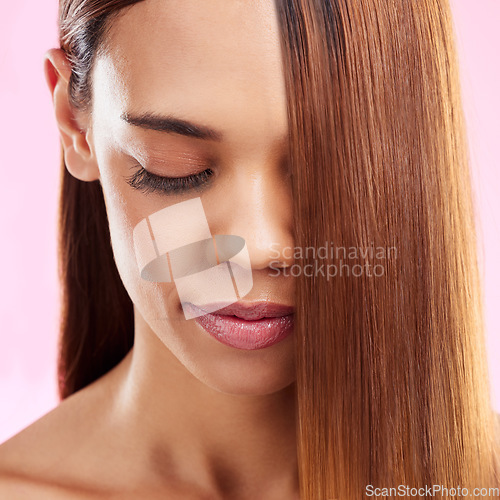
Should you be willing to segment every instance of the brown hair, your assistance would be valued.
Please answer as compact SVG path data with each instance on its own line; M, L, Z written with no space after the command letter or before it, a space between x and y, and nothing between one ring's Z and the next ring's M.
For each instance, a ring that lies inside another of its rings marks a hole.
M383 276L340 275L331 280L302 273L296 278L297 433L301 495L302 500L357 499L366 494L365 486L384 487L440 485L450 488L499 487L496 429L490 402L482 317L482 290L478 272L474 211L450 9L446 0L276 0L282 39L289 117L289 156L293 188L295 246L317 248L331 241L338 248L394 247L398 253L385 261ZM59 367L60 396L64 399L115 366L133 345L133 307L113 261L104 202L99 182L84 183L75 179L66 170L63 159L60 213L60 259L63 299ZM71 103L79 109L90 106L92 65L113 16L136 1L60 0L60 42L73 67L70 88ZM315 262L307 253L295 261L303 268ZM366 265L367 257L358 257L357 264ZM323 262L334 265L339 263L331 257ZM462 497L450 491L449 498Z

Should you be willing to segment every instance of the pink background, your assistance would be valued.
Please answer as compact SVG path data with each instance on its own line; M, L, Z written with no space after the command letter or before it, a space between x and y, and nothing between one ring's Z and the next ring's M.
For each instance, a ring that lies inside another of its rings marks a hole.
M3 3L0 30L0 108L4 113L0 125L1 166L0 201L0 226L4 234L0 254L3 269L0 284L0 443L40 417L56 405L56 357L58 314L58 292L56 262L56 224L59 175L59 138L55 123L50 95L43 74L42 57L46 50L57 45L57 3L29 0ZM500 176L497 159L500 155L500 98L500 71L498 63L500 44L500 3L496 0L451 0L456 24L466 113L476 188L478 194L482 232L489 366L493 388L492 403L500 413L500 370L498 354L500 350L500 265L497 257L500 246Z

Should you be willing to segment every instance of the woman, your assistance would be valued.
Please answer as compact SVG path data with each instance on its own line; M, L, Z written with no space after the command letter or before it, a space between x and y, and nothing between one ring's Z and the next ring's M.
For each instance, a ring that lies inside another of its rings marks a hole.
M489 401L470 185L449 8L443 0L355 0L160 1L60 0L60 48L47 51L44 71L52 94L63 154L60 231L60 256L63 297L59 375L62 404L0 447L0 493L5 498L358 499L390 487L416 488L447 487L450 498L461 498L464 489L498 487L495 420ZM226 265L227 290L218 278L202 279L195 273ZM215 243L211 255L203 260L198 241ZM228 247L218 234L236 238ZM206 297L216 298L207 310Z

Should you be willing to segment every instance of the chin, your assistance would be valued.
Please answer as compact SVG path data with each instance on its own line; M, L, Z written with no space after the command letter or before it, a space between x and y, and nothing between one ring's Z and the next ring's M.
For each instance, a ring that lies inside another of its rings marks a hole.
M246 373L242 373L240 369L235 370L230 367L222 366L220 368L208 367L197 375L202 382L213 389L226 394L245 396L261 396L274 394L285 389L295 382L295 374L292 366L275 366L271 367L257 368Z
M221 343L205 332L194 320L189 320L182 332L177 331L177 345L171 349L174 354L189 372L200 381L213 389L223 393L237 395L263 395L275 393L284 389L294 383L296 378L295 367L295 343L293 334L281 341L271 346L260 349L247 350L235 348Z

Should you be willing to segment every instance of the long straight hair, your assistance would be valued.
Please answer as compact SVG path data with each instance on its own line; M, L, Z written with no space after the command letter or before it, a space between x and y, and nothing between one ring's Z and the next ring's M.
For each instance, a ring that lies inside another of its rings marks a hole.
M450 9L447 0L276 0L285 72L289 125L289 160L292 173L295 246L314 249L329 244L346 249L393 248L378 275L344 273L328 280L323 274L300 273L296 280L297 434L301 498L305 500L360 499L376 487L396 488L441 485L450 489L435 497L461 498L464 489L499 487L496 427L491 404L484 340L482 285L479 279L473 200ZM63 162L60 207L60 270L63 300L58 374L61 399L71 395L114 367L133 346L133 307L114 263L104 202L99 182L82 183L70 175ZM69 96L76 109L90 107L92 65L114 16L137 1L60 0L60 44L73 66ZM369 264L367 254L359 251L349 268ZM303 269L316 263L307 252L295 261ZM339 260L328 254L322 264L339 267Z

